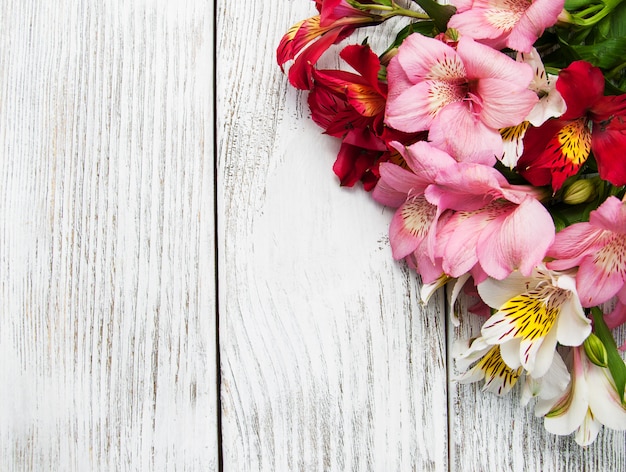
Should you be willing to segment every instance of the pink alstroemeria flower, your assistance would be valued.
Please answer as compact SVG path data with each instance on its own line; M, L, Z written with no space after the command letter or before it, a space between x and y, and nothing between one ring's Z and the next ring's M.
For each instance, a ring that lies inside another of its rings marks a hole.
M517 268L527 276L543 258L554 237L554 225L549 213L537 199L537 191L529 187L510 185L496 169L479 164L457 162L448 154L425 142L419 142L405 148L396 142L396 147L403 156L410 171L388 162L380 165L381 178L373 193L374 199L383 204L399 208L392 220L389 233L394 259L400 259L410 256L415 258L417 268L427 283L434 282L442 273L457 278L470 271L478 283L489 276L502 280Z
M565 0L454 0L451 3L457 7L457 13L451 17L447 27L457 29L462 35L467 35L495 49L502 49L506 47L522 52L530 52L534 43L543 33L545 29L555 24L564 6Z
M497 156L502 156L503 144L499 129L520 124L539 100L537 95L527 88L534 76L530 65L517 62L500 52L474 41L469 37L460 37L456 50L443 42L417 34L412 34L400 46L397 54L390 62L387 73L389 93L386 111L386 123L393 128L405 132L429 131L429 140L437 147L447 152L459 161L476 162L491 166L495 164Z
M389 162L379 164L380 179L371 196L381 204L398 209L393 216L389 231L390 242L394 259L404 259L420 273L423 282L427 284L435 281L442 275L441 262L434 257L435 232L442 219L437 207L428 202L424 195L425 189L434 182L438 173L443 169L456 164L453 158L446 153L431 146L423 140L405 148L399 141L391 143L402 155L409 169Z
M578 274L576 278L578 293L583 307L593 307L606 301L617 294L624 303L626 300L626 205L615 197L609 197L599 208L591 212L589 222L576 223L559 232L554 243L548 252L548 256L554 258L547 266L552 269L561 270L579 266Z
M438 232L435 254L442 258L442 266L446 274L452 277L458 277L472 269L477 284L481 282L487 275L497 279L503 279L516 269L529 276L534 267L542 261L554 238L554 225L550 214L539 201L540 191L531 187L511 184L494 168L474 163L458 163L455 167L442 170L438 175L435 184L428 187L425 193L427 200L436 206L440 212L450 209L455 211ZM474 268L478 263L481 269L478 273Z

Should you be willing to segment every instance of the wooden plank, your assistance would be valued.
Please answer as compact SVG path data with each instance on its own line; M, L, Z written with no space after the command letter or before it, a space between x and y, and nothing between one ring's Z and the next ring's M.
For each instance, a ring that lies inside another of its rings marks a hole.
M315 13L312 2L252 2L248 0L233 8L225 1L218 2L217 52L218 154L218 211L220 336L221 340L224 471L370 471L447 470L446 378L442 300L437 299L428 307L419 306L417 276L392 260L386 233L392 213L376 204L361 190L340 188L331 169L338 146L310 121L304 95L294 92L276 65L274 52L280 38L290 25ZM361 42L363 34L351 41Z
M577 445L572 436L556 436L545 431L542 418L535 418L532 402L525 409L519 405L519 385L506 398L482 391L482 384L463 385L452 381L448 387L451 408L450 415L450 466L453 471L492 471L496 472L529 470L546 472L569 471L626 471L626 433L605 429L601 430L595 443L584 448ZM461 317L461 326L454 329L450 323L448 346L455 340L478 335L483 319L465 312ZM454 361L450 359L450 368L454 372ZM463 312L466 300L460 305Z
M213 137L213 4L201 1L34 1L0 0L0 240L0 454L3 470L217 470L217 400L215 332Z

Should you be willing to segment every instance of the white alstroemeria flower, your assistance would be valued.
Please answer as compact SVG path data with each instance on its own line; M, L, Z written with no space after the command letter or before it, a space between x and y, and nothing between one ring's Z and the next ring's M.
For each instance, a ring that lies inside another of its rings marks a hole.
M539 398L547 401L555 399L563 395L569 384L571 377L567 368L559 353L555 352L551 366L544 376L537 378L527 374L522 385L520 402L522 406L526 406L532 398Z
M460 322L457 311L455 308L456 302L460 293L464 286L471 276L471 273L466 273L457 278L453 278L445 274L443 274L434 281L428 284L423 284L420 293L420 299L422 304L427 304L432 296L438 289L450 284L452 288L449 296L450 318L454 326L459 326Z
M560 117L566 110L566 104L563 98L555 86L557 76L547 74L538 52L534 48L528 53L518 53L516 60L531 65L535 76L528 87L539 95L539 100L521 124L500 130L503 140L504 153L501 159L502 163L512 169L516 166L519 158L524 151L523 140L529 125L537 127L542 125L547 119Z
M608 369L595 365L587 358L583 347L575 347L572 354L572 379L566 392L560 397L550 400L539 400L535 410L536 416L544 416L544 426L549 432L559 435L568 435L575 431L575 441L583 447L594 442L602 425L619 431L626 430L626 406L622 403Z
M470 340L459 341L454 345L453 354L456 360L456 365L459 370L467 370L456 377L455 380L461 383L468 383L485 380L483 391L488 391L501 396L506 394L514 387L522 372L522 368L512 369L503 361L500 355L500 346L486 344L483 338L480 337L473 340L470 345ZM472 367L468 369L473 362L477 363Z
M528 53L518 53L517 58L517 62L524 62L530 65L534 71L534 77L529 86L529 88L537 93L540 99L525 119L533 126L537 127L541 125L550 118L555 118L559 117L565 112L567 107L563 98L555 86L558 76L547 74L538 52L534 48Z
M525 277L516 271L504 280L487 279L477 286L481 297L489 306L498 310L482 327L481 333L486 343L499 345L502 358L510 368L515 369L521 365L529 374L536 378L542 377L552 365L557 342L567 346L577 346L583 343L591 331L590 321L585 315L578 297L574 277L569 273L550 271L542 265L534 269L530 277Z

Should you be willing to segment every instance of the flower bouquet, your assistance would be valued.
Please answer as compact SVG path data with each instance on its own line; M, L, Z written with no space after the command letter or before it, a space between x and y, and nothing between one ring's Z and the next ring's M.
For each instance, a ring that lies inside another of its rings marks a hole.
M562 435L573 433L581 446L593 443L602 425L617 430L626 430L626 369L614 331L626 321L626 64L626 0L452 0L450 6L427 0L402 5L393 0L315 0L319 14L295 24L280 41L277 51L278 65L290 64L288 79L294 87L306 90L313 121L342 142L333 168L342 185L352 186L358 182L381 204L397 209L390 223L389 236L393 258L404 261L422 277L424 302L437 289L447 284L453 322L456 298L462 291L479 297L471 312L485 317L480 333L455 345L459 382L484 381L484 389L503 396L520 382L522 404L535 401L535 411L550 432ZM376 26L395 16L406 19L392 44L378 56L367 43L344 46L339 55L348 67L332 70L315 67L322 54L360 28Z

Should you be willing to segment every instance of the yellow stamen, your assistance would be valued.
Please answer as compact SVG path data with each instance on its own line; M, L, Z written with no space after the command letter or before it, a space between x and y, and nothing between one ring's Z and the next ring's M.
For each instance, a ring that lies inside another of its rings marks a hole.
M522 368L512 369L503 361L500 352L500 345L494 345L477 364L476 367L485 373L485 379L487 384L491 383L495 378L501 379L501 383L498 389L498 394L508 390L514 386L521 374Z
M511 325L511 329L501 337L507 336L513 332L513 336L532 341L545 336L552 328L558 317L565 296L563 291L556 289L538 289L524 293L513 298L506 302L500 310L505 316L507 320Z
M591 147L591 134L587 126L585 119L578 119L568 124L561 129L558 134L558 140L563 157L569 161L573 165L577 167L583 164L587 159L590 153Z

